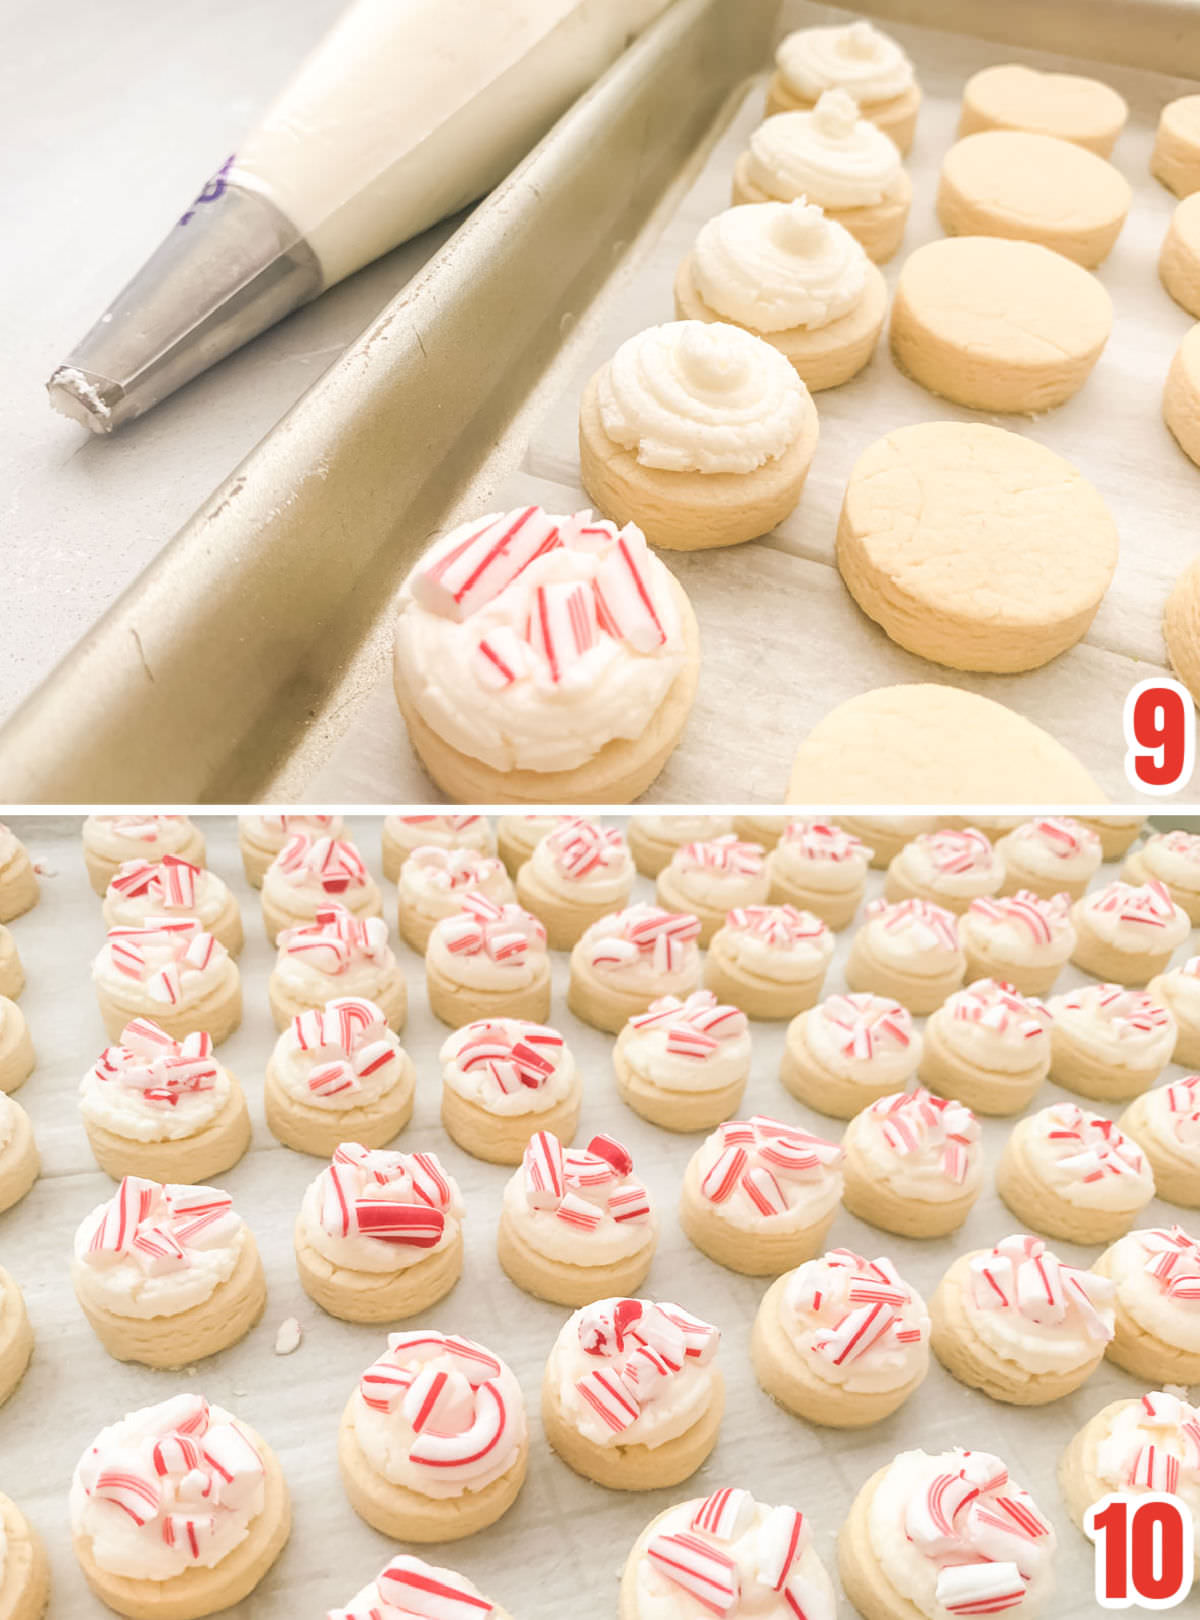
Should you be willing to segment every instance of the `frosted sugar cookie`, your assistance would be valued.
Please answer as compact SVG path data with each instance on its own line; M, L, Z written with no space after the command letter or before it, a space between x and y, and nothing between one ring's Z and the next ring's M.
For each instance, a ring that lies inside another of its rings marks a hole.
M928 901L912 899L892 904L881 898L867 905L865 920L854 936L844 971L848 988L897 1000L913 1014L931 1013L962 984L966 961L959 940L957 919L953 913Z
M459 1620L510 1620L507 1611L483 1596L473 1582L454 1571L430 1564L409 1554L401 1554L392 1559L375 1579L357 1593L344 1608L329 1613L325 1620L370 1620L390 1614L455 1616Z
M1071 916L1078 937L1072 959L1076 965L1095 976L1128 985L1141 985L1166 969L1174 950L1189 937L1191 925L1186 911L1174 901L1165 884L1156 878L1137 885L1118 880L1091 892L1075 903Z
M521 1387L507 1365L475 1341L429 1329L388 1334L388 1349L363 1374L342 1415L338 1449L342 1481L352 1507L368 1524L393 1539L422 1543L462 1539L497 1521L515 1501L525 1479L528 1451L527 1423Z
M150 1019L138 1018L124 1026L119 1043L108 1047L81 1081L78 1107L97 1165L116 1181L131 1176L182 1184L202 1183L236 1165L250 1146L251 1130L245 1099L236 1077L212 1057L213 1042L205 1032L193 1032L179 1041Z
M967 963L967 981L991 977L1011 985L1023 995L1034 996L1048 993L1073 952L1076 934L1070 916L1070 898L1065 892L1047 900L1030 891L1019 890L1011 895L973 899L959 927Z
M937 1098L921 1087L879 1099L853 1118L843 1138L845 1188L842 1201L850 1212L873 1225L902 1236L918 1238L945 1236L962 1225L983 1188L984 1168L979 1124L973 1113L958 1101Z
M76 1466L70 1490L70 1521L76 1556L91 1590L105 1605L132 1620L195 1620L235 1605L251 1594L280 1555L291 1531L290 1500L279 1462L261 1437L227 1410L187 1392L133 1412L101 1430Z
M826 90L840 88L848 92L864 116L891 137L902 155L911 148L921 99L912 62L896 41L862 18L844 25L804 28L787 33L775 51L776 70L768 87L766 108L767 116L786 110L809 110Z
M12 1395L27 1369L34 1347L33 1333L20 1289L10 1274L0 1266L0 1406Z
M1103 858L1100 836L1094 828L1075 818L1048 816L1026 821L999 839L996 847L1004 862L1005 878L1000 893L1007 896L1026 890L1046 900L1064 892L1074 899L1080 898L1100 866Z
M1127 1109L1118 1122L1121 1129L1140 1146L1149 1162L1158 1196L1167 1202L1200 1209L1200 1076L1192 1075L1176 1082L1145 1092Z
M1200 190L1200 93L1178 97L1164 106L1160 115L1150 167L1153 174L1180 198Z
M840 1148L797 1127L761 1116L722 1124L698 1149L686 1168L680 1211L680 1225L696 1247L718 1263L748 1276L774 1276L820 1254L838 1209L842 1186Z
M383 1148L404 1128L412 1114L416 1069L377 1005L361 998L337 998L320 1010L310 1009L297 1016L280 1035L266 1069L264 1100L267 1126L282 1144L325 1159L344 1141L353 1141L371 1148Z
M741 543L769 532L791 512L799 500L818 441L818 414L805 384L778 348L738 326L723 322L683 320L652 327L628 339L585 386L580 408L579 439L582 484L601 511L618 523L636 527L653 546L687 551Z
M7 997L0 995L0 1094L15 1091L26 1081L35 1068L36 1058L26 1020L18 1005Z
M724 1487L709 1496L672 1507L654 1518L629 1553L621 1580L618 1620L652 1620L661 1614L699 1615L712 1613L761 1616L763 1620L789 1620L801 1614L808 1620L835 1620L836 1601L833 1586L814 1549L810 1530L800 1511L788 1506L769 1507L756 1502L745 1489Z
M838 814L834 820L843 830L869 847L871 851L870 867L884 870L904 845L920 834L935 830L939 824L939 818L932 816L871 816Z
M930 1320L922 1299L899 1275L889 1258L868 1259L838 1248L778 1279L765 1294L755 1317L750 1353L759 1384L784 1408L812 1423L835 1428L863 1428L894 1413L922 1383L929 1369Z
M674 1304L612 1297L578 1310L562 1328L547 1360L542 1391L543 1423L548 1444L573 1471L612 1489L649 1490L679 1483L703 1465L715 1443L724 1407L724 1381L715 1360L720 1331Z
M1012 986L983 978L960 990L934 1011L926 1025L919 1074L922 1083L936 1093L959 1100L978 1112L994 1116L1020 1113L1034 1097L1051 1069L1050 1011L1040 1001L1020 995Z
M822 1113L848 1120L876 1099L907 1087L918 1070L923 1040L906 1008L896 999L869 993L835 994L795 1018L789 1026L780 1073L781 1082L798 1099Z
M8 827L0 822L0 923L8 922L28 911L37 903L39 892L38 883L32 862L25 848Z
M40 1620L48 1604L50 1585L49 1562L41 1538L10 1498L0 1493L0 1611L15 1620Z
M646 877L655 878L669 862L677 849L689 843L708 841L727 835L734 830L730 817L721 815L634 815L629 818L626 829L628 842L638 871Z
M1185 335L1169 369L1163 396L1163 419L1180 447L1191 460L1200 466L1200 322Z
M403 974L390 947L387 926L381 917L358 918L339 903L332 902L319 909L314 920L286 930L278 938L276 962L267 988L276 1028L282 1032L298 1014L339 998L356 997L374 1002L384 1013L391 1028L403 1029L407 1011L407 993Z
M759 844L768 852L776 846L791 818L785 815L767 815L749 814L733 816L733 829L740 839Z
M1040 667L1078 641L1089 627L1114 573L1118 550L1117 530L1100 495L1070 464L1030 438L984 423L924 422L896 430L869 447L856 461L846 488L837 533L837 566L854 601L900 646L950 668L1006 673Z
M1100 836L1104 861L1120 859L1145 829L1145 817L1142 813L1128 814L1080 814L1078 819Z
M1191 956L1179 966L1153 978L1147 986L1147 995L1170 1015L1175 1025L1174 1061L1190 1067L1200 1065L1200 956Z
M1113 317L1111 297L1101 283L1080 266L1038 243L983 236L960 236L926 243L907 258L895 288L890 331L893 356L904 371L929 391L970 408L990 412L1037 413L1063 403L1082 387L1108 340Z
M1018 1121L996 1167L996 1189L1017 1220L1047 1236L1085 1245L1111 1241L1131 1228L1137 1217L1155 1195L1155 1181L1142 1149L1109 1119L1062 1102Z
M664 909L687 912L697 917L701 925L699 944L707 946L733 909L762 905L767 901L771 882L762 846L742 842L732 833L707 841L690 843L679 847L657 877L655 898Z
M425 958L426 984L430 1010L443 1022L454 1027L492 1017L527 1018L540 1021L549 1016L551 993L550 970L545 927L538 919L514 903L500 904L473 890L460 896L458 912L437 922L430 933Z
M568 817L561 814L517 814L500 817L497 824L498 853L511 877L515 878L520 867L528 860L537 844Z
M434 926L441 920L459 914L464 896L476 893L500 907L516 899L513 884L498 857L480 854L469 849L426 846L416 849L402 867L397 886L399 931L409 946L422 954L426 951Z
M961 138L947 153L942 166L936 203L938 218L948 235L996 236L1038 242L1085 267L1094 268L1107 257L1121 231L1132 200L1132 190L1124 175L1104 158L1070 141L1029 131L987 130Z
M633 1160L626 1147L607 1135L594 1136L585 1149L565 1148L557 1135L545 1129L531 1136L519 1168L505 1186L496 1250L504 1272L529 1295L574 1308L612 1297L613 1288L637 1289L644 1282L654 1255L658 1228L646 1187L633 1177Z
M685 1001L670 995L654 1000L646 1011L632 1015L620 1032L613 1050L613 1063L620 1097L638 1114L663 1128L683 1132L709 1129L737 1111L751 1072L751 1039L745 1014L734 1006L721 1004L710 990L696 990Z
M436 783L459 802L628 803L645 791L678 743L694 698L700 668L696 619L682 587L647 547L641 530L592 519L590 512L558 517L531 507L469 521L435 543L412 571L401 592L394 661L394 689L414 747Z
M516 875L516 896L520 904L536 915L545 928L551 949L570 950L589 925L629 904L636 873L633 858L619 827L604 827L583 818L570 817L542 839Z
M1158 263L1159 276L1165 289L1182 308L1194 317L1200 318L1200 203L1194 193L1176 206L1163 242Z
M76 1229L71 1274L77 1300L99 1340L115 1359L158 1368L179 1369L240 1342L262 1317L267 1301L266 1283L255 1240L226 1193L208 1186L173 1185L127 1175L110 1199L93 1210Z
M985 1614L1011 1610L1025 1620L1045 1611L1054 1591L1055 1530L1027 1492L1011 1481L1004 1464L995 1455L957 1449L933 1455L917 1449L902 1453L868 1480L856 1497L838 1538L838 1565L844 1590L863 1620L940 1620L948 1614Z
M858 240L816 205L798 198L790 202L768 202L731 207L704 225L689 256L680 264L675 283L675 312L678 320L729 321L768 341L787 358L811 393L835 387L857 374L871 360L887 313L887 283Z
M732 200L735 205L802 200L820 206L829 220L840 225L858 240L871 260L882 264L895 254L903 237L912 198L912 184L895 143L862 115L853 98L842 89L825 91L809 111L784 111L767 119L751 134L748 147L738 160L733 177Z
M886 899L892 903L914 898L940 906L954 913L965 913L976 898L997 893L1003 879L1003 862L985 835L977 829L944 828L917 837L903 848L889 865L884 891Z
M582 1079L561 1034L552 1028L513 1017L497 1017L466 1024L446 1039L439 1052L443 1079L441 1119L448 1134L464 1151L489 1163L520 1164L530 1137L545 1130L569 1144L577 1127L583 1091Z
M231 890L217 874L169 854L156 864L140 858L121 864L106 891L103 913L108 928L139 927L193 917L203 930L221 943L231 956L237 957L244 945L244 933L239 908Z
M1171 1059L1178 1029L1170 1009L1150 994L1108 983L1093 984L1052 997L1047 1004L1051 1015L1052 1073L1055 1082L1086 1097L1109 1101L1130 1099L1147 1090Z
M294 834L301 831L312 838L328 837L340 840L344 835L344 820L340 814L301 813L297 814L251 814L238 816L239 844L246 881L254 888L261 888L266 871Z
M269 941L274 944L284 929L315 920L318 912L336 901L357 917L383 916L380 893L355 845L351 841L324 836L315 839L302 832L293 834L265 873L262 885L262 910Z
M111 1040L118 1040L129 1021L150 1019L176 1039L198 1030L204 1030L216 1045L229 1037L242 1021L242 995L238 967L224 947L192 919L180 919L142 926L110 928L104 945L93 962L92 973L100 1012Z
M389 815L384 818L382 837L382 865L384 877L391 883L398 882L403 864L417 848L433 846L468 849L482 855L496 855L497 839L486 816L474 814L423 814L406 816Z
M1107 1358L1142 1380L1186 1386L1200 1382L1200 1243L1177 1225L1169 1229L1136 1230L1118 1239L1096 1262L1093 1271L1115 1290L1115 1334L1105 1350Z
M25 983L25 977L19 954L11 932L0 924L0 994L14 1000L20 995Z
M1077 75L1037 70L1019 63L995 64L972 75L965 85L958 133L961 137L986 128L1026 130L1060 138L1107 157L1123 127L1129 112L1123 97L1102 82Z
M465 1212L459 1188L434 1154L387 1152L345 1140L334 1150L331 1163L307 1187L294 1229L294 1244L299 1278L306 1293L327 1313L344 1321L378 1324L402 1320L428 1310L451 1291L459 1279L463 1258L462 1220Z
M1189 921L1194 925L1200 922L1200 835L1177 829L1172 831L1151 833L1144 842L1128 853L1121 872L1122 879L1133 885L1138 885L1157 879L1166 889L1172 900L1187 913Z
M174 854L202 867L206 864L203 832L185 816L134 812L126 814L88 815L82 827L83 857L93 889L102 897L120 865L131 859L161 860L165 854Z
M833 935L823 921L811 913L784 905L735 908L727 914L724 924L711 939L704 966L704 987L740 1008L750 1019L787 1019L815 1004L836 949Z
M842 929L852 921L865 893L866 875L875 850L843 827L822 820L797 820L789 823L768 859L772 902L788 904L817 915L832 929Z
M37 1180L40 1170L40 1159L30 1120L24 1109L10 1097L0 1091L0 1212L11 1208L21 1200Z
M643 903L638 903L591 926L571 952L567 1003L571 1011L585 1022L612 1033L619 1033L631 1017L646 1010L662 996L689 997L700 983L699 919L689 914L668 912Z
M1005 1238L993 1248L962 1255L948 1268L930 1303L933 1352L957 1380L998 1400L1019 1405L1043 1405L1079 1388L1100 1363L1113 1336L1115 1286L1107 1277L1062 1264L1036 1237L1020 1234Z

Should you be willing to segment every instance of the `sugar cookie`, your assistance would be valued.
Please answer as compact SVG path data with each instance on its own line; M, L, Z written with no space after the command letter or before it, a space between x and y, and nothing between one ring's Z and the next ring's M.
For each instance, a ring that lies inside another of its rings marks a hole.
M871 816L838 814L834 819L837 825L871 849L870 867L884 870L904 845L920 834L935 830L939 824L939 818L934 816Z
M50 1582L49 1561L41 1538L10 1498L0 1493L0 1543L5 1551L0 1564L0 1611L15 1620L41 1620L49 1602Z
M853 919L865 894L866 874L875 851L843 827L823 820L797 820L789 823L768 859L771 901L785 903L820 917L831 929L844 929Z
M29 1116L15 1100L0 1091L0 1212L11 1208L21 1200L35 1183L40 1172L40 1158Z
M240 911L232 892L219 876L171 854L155 864L140 858L120 865L105 894L103 913L108 929L138 927L193 917L204 931L219 941L233 958L239 955L245 943Z
M954 914L930 902L914 899L892 904L881 898L866 906L866 920L854 935L845 968L845 980L850 989L894 998L914 1014L931 1013L962 984L965 962Z
M597 1028L618 1034L633 1015L644 1012L661 996L689 997L701 983L700 922L690 914L669 912L640 902L591 926L571 952L567 1005L577 1017Z
M17 947L10 931L0 924L0 994L14 1001L21 993L25 984L25 976Z
M732 817L721 815L631 815L626 826L626 836L638 870L644 877L655 878L668 863L677 849L689 843L709 841L733 832Z
M691 843L678 847L656 880L656 900L667 910L686 911L700 919L699 943L706 947L733 909L765 905L771 884L762 846L741 841L732 833L708 841Z
M334 900L358 917L382 916L381 895L353 841L323 836L315 839L303 832L293 833L264 875L262 886L262 913L269 941L274 944L284 929L314 920L318 912Z
M1090 1098L1108 1101L1131 1099L1148 1089L1171 1058L1178 1032L1174 1017L1166 1005L1151 994L1112 983L1092 984L1051 997L1047 1005L1051 1014L1052 1076L1057 1084Z
M1200 1066L1200 956L1191 956L1177 967L1153 978L1147 986L1147 994L1168 1011L1175 1024L1175 1044L1172 1056L1175 1062L1190 1067Z
M345 831L343 816L336 814L303 813L299 814L246 814L238 817L239 845L246 879L252 888L260 889L266 871L291 837L298 831L314 838L325 836L341 840Z
M458 914L442 918L431 930L425 956L426 987L430 1010L444 1023L454 1027L493 1017L525 1018L541 1022L550 1015L551 979L545 928L540 921L515 903L500 904L473 890L461 895Z
M511 877L515 878L520 867L528 860L537 844L563 822L568 816L556 814L517 814L499 817L496 833L499 855Z
M1182 308L1194 317L1200 318L1200 202L1194 194L1177 204L1162 245L1158 265L1159 276L1165 289Z
M1167 1229L1140 1229L1120 1238L1095 1262L1094 1273L1115 1290L1115 1333L1104 1352L1109 1360L1147 1382L1187 1385L1200 1383L1200 1243L1178 1226Z
M983 236L960 236L926 243L905 260L896 285L890 331L893 356L904 371L932 393L979 411L1036 414L1063 403L1082 387L1107 342L1113 319L1112 301L1105 287L1082 267L1038 243Z
M640 1116L663 1128L683 1132L708 1130L737 1111L750 1075L751 1039L745 1014L734 1006L721 1004L710 990L696 990L685 1000L669 995L651 1002L646 1011L632 1015L620 1032L613 1050L613 1063L620 1097Z
M979 978L993 978L1011 985L1024 996L1048 994L1070 957L1075 945L1075 933L1070 914L1070 898L1065 892L1047 900L1032 892L1019 890L1011 895L973 899L959 927L966 960L968 983Z
M1179 197L1185 197L1200 190L1200 94L1190 94L1166 103L1160 114L1150 166L1152 174Z
M1121 1129L1138 1143L1149 1161L1157 1194L1163 1201L1200 1209L1200 1076L1192 1075L1173 1083L1147 1091L1135 1100L1118 1121Z
M1017 1122L996 1167L996 1188L1002 1200L1022 1224L1047 1236L1086 1245L1110 1241L1129 1230L1155 1194L1155 1182L1146 1157L1137 1143L1104 1116L1086 1112L1073 1103L1057 1103Z
M328 1158L341 1142L352 1141L371 1148L383 1148L402 1130L412 1114L416 1069L377 1005L361 998L338 998L321 1009L305 1010L280 1034L266 1068L264 1096L266 1122L273 1135L286 1147L322 1158Z
M513 883L497 856L483 855L472 849L432 845L417 848L402 866L397 884L399 933L414 950L424 954L436 923L460 913L463 897L475 893L499 907L516 901Z
M407 1014L407 993L403 974L388 942L388 928L382 917L357 918L342 905L332 902L318 910L314 920L286 930L278 938L277 959L269 980L268 992L276 1029L283 1031L298 1014L310 1009L321 1009L328 1001L346 997L359 997L373 1002L383 1010L391 1029L402 1030Z
M733 1003L752 1019L790 1018L815 1004L836 949L833 935L823 921L811 913L784 905L734 908L711 940L704 965L704 986L714 994Z
M770 815L748 814L733 816L733 830L742 840L758 843L768 852L776 846L791 818L785 815Z
M989 1115L1011 1115L1023 1111L1049 1074L1051 1064L1050 1011L1038 1000L1020 995L1012 986L981 978L950 997L927 1021L918 1073L923 1084L935 1093L961 1101L977 1112Z
M394 814L385 816L382 833L382 865L384 877L391 883L397 882L404 863L417 848L431 846L471 849L482 855L496 855L497 838L487 817L475 814L429 814L402 816ZM552 824L557 818L547 818Z
M1065 73L1045 72L1017 63L992 65L973 74L965 85L958 133L961 137L988 128L1025 130L1061 138L1107 158L1126 121L1129 109L1121 95L1098 80Z
M923 1040L906 1008L890 997L866 993L835 994L799 1015L789 1024L780 1073L782 1084L797 1098L819 1112L848 1120L869 1104L907 1086L917 1073Z
M121 864L130 859L161 860L166 853L175 854L201 867L205 866L205 846L203 834L186 816L134 812L129 814L90 815L85 819L82 830L83 855L90 882L96 893L103 896L113 876Z
M1185 454L1200 466L1200 323L1196 323L1185 336L1169 368L1163 396L1163 420Z
M1115 860L1123 856L1141 834L1145 826L1145 816L1141 813L1130 814L1090 815L1080 813L1078 819L1100 836L1104 861Z
M970 1109L955 1100L939 1098L920 1087L878 1099L851 1120L843 1139L845 1189L842 1198L849 1212L873 1225L904 1237L925 1238L949 1235L963 1224L983 1188L984 1172L980 1124Z
M438 1054L442 1069L442 1122L449 1136L466 1152L486 1162L519 1165L531 1136L546 1130L565 1143L571 1142L577 1127L583 1092L582 1080L570 1050L557 1030L516 1017L493 1017L464 1025L445 1040Z
M23 914L36 905L39 894L38 880L28 852L7 826L0 822L0 923L8 922Z
M483 1596L473 1582L454 1571L430 1564L410 1554L400 1554L392 1559L374 1580L352 1597L346 1607L334 1612L348 1620L390 1613L415 1614L422 1612L458 1615L460 1620L510 1620L508 1612Z
M1073 466L1031 439L988 424L925 422L898 429L869 447L856 461L846 488L837 531L837 564L851 597L897 644L934 662L958 669L1004 673L1040 667L1084 636L1110 583L1117 562L1118 534L1102 498Z
M0 1406L9 1399L19 1384L28 1366L34 1347L33 1333L21 1291L15 1280L4 1268L0 1266Z
M176 1040L202 1029L216 1045L229 1037L242 1021L242 997L239 969L224 947L190 918L166 923L110 930L105 944L93 962L92 975L100 1011L111 1041L119 1040L125 1027L132 1021L151 1020Z
M845 25L803 28L788 33L775 50L776 70L767 88L766 116L785 110L809 110L826 90L841 88L852 97L864 116L891 137L902 155L912 146L921 97L911 60L896 41L862 18Z
M1027 890L1044 899L1052 899L1064 892L1074 900L1081 897L1104 859L1099 832L1081 820L1069 817L1046 816L1025 821L997 841L997 850L1004 862L1005 876L1000 893L1008 897Z
M603 826L579 817L569 817L538 843L528 860L519 868L516 878L516 896L521 905L537 916L546 929L550 949L570 950L590 924L630 904L636 871L633 858L620 828Z
M891 904L908 899L923 900L957 914L965 913L974 899L997 893L1003 879L1003 862L986 836L977 829L946 828L920 835L904 846L889 865L884 890L885 897Z
M18 1005L7 997L0 995L0 1094L16 1091L34 1071L36 1058L26 1020Z
M1165 970L1174 952L1189 936L1191 927L1187 912L1175 903L1164 883L1154 877L1138 885L1118 880L1087 894L1071 908L1077 939L1072 958L1076 965L1097 977L1128 985L1141 985Z
M1142 844L1130 851L1121 870L1121 878L1131 885L1139 885L1155 879L1161 882L1176 905L1183 909L1193 925L1200 924L1200 835L1180 829L1151 833Z

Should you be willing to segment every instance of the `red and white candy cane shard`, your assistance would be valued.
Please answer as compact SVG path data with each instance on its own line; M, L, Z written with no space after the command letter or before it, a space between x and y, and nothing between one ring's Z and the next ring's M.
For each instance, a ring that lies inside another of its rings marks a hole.
M766 1166L755 1166L748 1169L742 1177L741 1185L748 1198L760 1215L767 1217L785 1213L789 1207L786 1195L772 1172Z
M939 829L933 832L919 835L914 841L929 857L936 869L949 875L961 875L969 872L989 870L996 859L990 843L985 834L976 829Z
M681 847L674 858L675 864L683 868L716 871L741 876L757 876L764 868L764 852L760 845L740 841L735 834L725 834L712 839L690 843Z
M429 1620L484 1620L495 1612L493 1605L474 1591L467 1583L445 1570L436 1569L416 1557L402 1555L393 1559L377 1579L378 1592L385 1603L403 1616L419 1616ZM374 1620L365 1615L362 1620Z
M185 1548L193 1561L199 1561L204 1547L215 1538L217 1531L217 1519L215 1514L188 1514L172 1512L164 1515L162 1523L162 1538L165 1546Z
M784 1589L808 1541L808 1531L802 1514L793 1507L781 1505L772 1508L761 1523L757 1533L757 1574L760 1581L777 1592Z
M1121 922L1133 924L1151 929L1162 929L1172 920L1176 907L1166 886L1156 879L1140 885L1133 885L1117 880L1100 890L1088 895L1083 903L1087 909L1101 913L1115 913Z
M553 581L536 587L531 595L527 635L530 644L545 660L551 682L558 685L569 675L572 667L596 645L599 633L594 596L582 582Z
M591 1138L586 1146L588 1152L607 1161L620 1176L628 1176L633 1170L633 1157L625 1146L609 1135L599 1134Z
M401 1409L406 1420L418 1435L428 1430L441 1435L456 1435L467 1429L475 1418L475 1397L470 1383L462 1373L452 1368L444 1369L427 1364L417 1374L401 1398Z
M1162 1445L1146 1444L1139 1447L1135 1453L1127 1475L1127 1482L1130 1486L1143 1488L1149 1491L1171 1494L1178 1493L1181 1469L1181 1459Z
M404 1394L412 1385L416 1376L412 1371L397 1366L390 1356L385 1355L364 1372L359 1381L359 1394L365 1405L371 1409L389 1414L396 1410Z
M1015 1563L971 1563L946 1566L937 1573L936 1600L951 1613L967 1616L995 1614L1022 1604L1026 1595L1026 1583Z
M1088 1113L1073 1104L1053 1105L1038 1118L1039 1127L1045 1130L1047 1140L1054 1144L1060 1169L1070 1171L1082 1182L1090 1183L1109 1178L1143 1174L1146 1168L1144 1156L1139 1147L1110 1120L1098 1115Z
M647 1545L646 1556L658 1572L690 1594L714 1614L728 1615L736 1608L740 1598L740 1578L735 1560L690 1531L655 1535Z
M428 1249L436 1247L444 1236L445 1216L441 1210L432 1208L425 1204L406 1204L390 1199L357 1199L354 1212L357 1229L363 1236L401 1247Z
M249 1505L254 1499L264 1474L263 1459L253 1443L238 1425L230 1424L210 1431L203 1442L203 1458L218 1482L218 1499L223 1506L238 1508Z
M491 1453L499 1443L508 1426L508 1412L504 1397L496 1383L489 1381L478 1385L475 1391L474 1414L469 1426L454 1434L441 1434L428 1430L418 1436L409 1450L410 1461L422 1466L439 1469L452 1469L472 1466Z
M476 645L473 663L474 672L481 685L487 689L499 691L515 684L530 672L532 665L529 644L518 635L515 629L507 625L499 625L489 629Z
M755 1501L745 1489L726 1487L713 1492L699 1505L691 1521L691 1529L715 1536L718 1540L731 1541L738 1539L749 1527L755 1512Z
M120 1255L126 1251L141 1223L148 1217L160 1194L160 1189L157 1183L139 1177L124 1177L115 1195L105 1205L104 1215L94 1231L89 1247L93 1251L105 1251Z
M838 1042L843 1054L857 1060L869 1060L882 1051L906 1049L912 1044L914 1030L911 1015L898 1003L889 998L861 992L830 996L821 1006L821 1018L839 1031Z
M616 1371L598 1367L589 1371L576 1381L575 1388L581 1400L616 1434L627 1429L640 1417L640 1406L630 1394L622 1378Z
M712 1204L726 1203L740 1183L748 1162L749 1155L744 1147L740 1146L725 1147L701 1182L702 1193Z
M1162 1092L1154 1094L1173 1118L1175 1134L1178 1141L1186 1147L1200 1147L1200 1076L1192 1075L1169 1085Z
M727 913L724 926L734 931L744 932L782 949L794 949L830 933L824 922L811 913L784 903L784 905L756 905L734 908Z
M667 642L668 635L650 583L651 559L643 533L634 524L627 524L618 533L614 542L601 557L593 578L593 589L599 623L610 636L626 643L638 653L652 653Z
M109 1502L121 1510L140 1528L156 1517L162 1505L162 1491L155 1477L146 1471L137 1455L130 1452L99 1472L92 1490L93 1496Z
M453 1196L452 1185L436 1155L423 1152L417 1152L408 1157L405 1166L417 1199L434 1210L445 1211L449 1209Z
M604 1213L593 1204L568 1190L561 1199L555 1212L555 1217L571 1228L586 1234L596 1231L604 1218Z
M1022 889L1012 896L982 897L972 901L968 913L979 920L996 925L1011 924L1023 931L1035 945L1050 945L1057 933L1064 931L1069 921L1071 900L1069 895L1065 893L1046 898Z
M788 822L780 841L786 848L796 850L807 859L817 861L842 862L856 859L865 867L869 862L871 852L863 841L832 823L815 819Z
M648 1221L651 1217L652 1207L648 1191L642 1183L631 1181L614 1190L608 1197L608 1212L612 1219L619 1224Z
M956 952L959 947L958 920L954 914L930 902L917 898L890 903L881 897L867 905L866 912L868 918L879 923L886 931L909 935L918 948Z
M200 1468L203 1458L200 1441L193 1437L180 1433L170 1433L157 1440L152 1448L151 1459L154 1472L160 1477L176 1474L183 1475Z
M533 1208L556 1209L566 1191L564 1154L561 1142L553 1133L542 1131L530 1138L523 1157L523 1168L527 1198Z
M499 596L536 558L562 544L558 522L536 505L489 517L435 547L431 559L414 571L410 586L414 600L426 611L461 623Z

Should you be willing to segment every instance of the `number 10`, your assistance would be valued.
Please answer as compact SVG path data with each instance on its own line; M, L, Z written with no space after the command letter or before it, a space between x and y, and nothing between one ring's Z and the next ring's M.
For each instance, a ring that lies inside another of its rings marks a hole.
M1192 1588L1194 1571L1194 1529L1190 1513L1177 1496L1153 1493L1135 1494L1110 1494L1088 1509L1084 1523L1085 1532L1095 1545L1095 1593L1098 1604L1105 1609L1166 1609L1181 1603Z

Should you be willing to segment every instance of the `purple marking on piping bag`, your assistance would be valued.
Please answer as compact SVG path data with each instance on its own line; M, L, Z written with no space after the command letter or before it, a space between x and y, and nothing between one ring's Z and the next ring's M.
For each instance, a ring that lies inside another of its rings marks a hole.
M179 226L186 225L193 217L198 207L203 204L213 202L223 195L227 187L228 174L235 160L236 154L231 154L224 163L205 184L187 211L178 221Z

